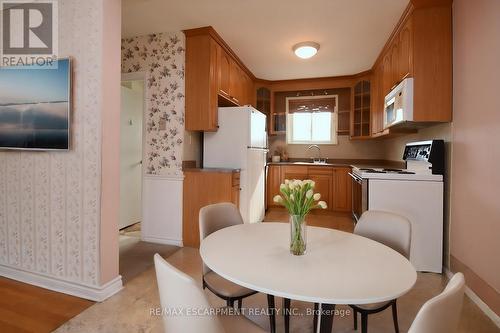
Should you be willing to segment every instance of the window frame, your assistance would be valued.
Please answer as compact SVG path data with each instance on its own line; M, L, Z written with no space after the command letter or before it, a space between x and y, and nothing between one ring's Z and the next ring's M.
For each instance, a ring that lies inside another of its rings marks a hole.
M338 145L337 127L338 129L338 95L318 95L316 96L306 96L286 97L285 101L286 111L286 138L287 144L291 144L306 145L310 144L325 145ZM313 140L307 141L293 141L293 123L292 116L289 112L289 100L312 99L323 99L325 98L335 98L335 103L334 110L331 114L331 125L330 131L331 139L328 141L317 141Z

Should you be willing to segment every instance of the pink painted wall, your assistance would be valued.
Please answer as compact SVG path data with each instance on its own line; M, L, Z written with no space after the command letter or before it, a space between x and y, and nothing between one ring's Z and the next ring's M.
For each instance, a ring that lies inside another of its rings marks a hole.
M120 168L120 96L121 66L121 0L107 0L102 2L103 6L103 21L102 56L102 88L101 92L102 104L102 166L101 203L100 246L100 281L102 285L118 276L119 262L118 231L119 210L120 176L119 172Z
M500 83L500 0L455 0L453 6L454 77L453 81L454 119L452 129L453 142L452 161L450 250L453 270L460 269L465 271L467 283L496 313L500 315L500 174L498 170L500 163L500 110L499 105Z

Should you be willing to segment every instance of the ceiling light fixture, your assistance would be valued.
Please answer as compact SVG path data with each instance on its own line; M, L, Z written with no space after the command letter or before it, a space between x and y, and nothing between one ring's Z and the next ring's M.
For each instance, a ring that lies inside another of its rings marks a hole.
M293 50L296 56L303 59L307 59L312 57L316 54L319 49L319 44L314 42L308 41L310 42L304 42L296 44L293 46Z

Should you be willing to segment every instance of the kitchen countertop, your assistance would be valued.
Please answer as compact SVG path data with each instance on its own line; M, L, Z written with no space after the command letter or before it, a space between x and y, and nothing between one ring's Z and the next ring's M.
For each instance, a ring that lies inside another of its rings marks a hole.
M290 159L289 161L275 162L268 161L266 165L291 165L300 166L300 165L320 167L353 167L353 166L361 168L405 168L405 162L401 161L378 160L366 159L327 159L327 163L312 163L310 159Z

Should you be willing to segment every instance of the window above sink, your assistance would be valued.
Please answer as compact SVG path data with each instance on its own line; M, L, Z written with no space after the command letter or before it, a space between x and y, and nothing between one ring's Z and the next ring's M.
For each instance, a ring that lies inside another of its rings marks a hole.
M338 95L322 95L318 96L308 96L286 97L287 141L288 144L337 144L337 121L338 99Z

